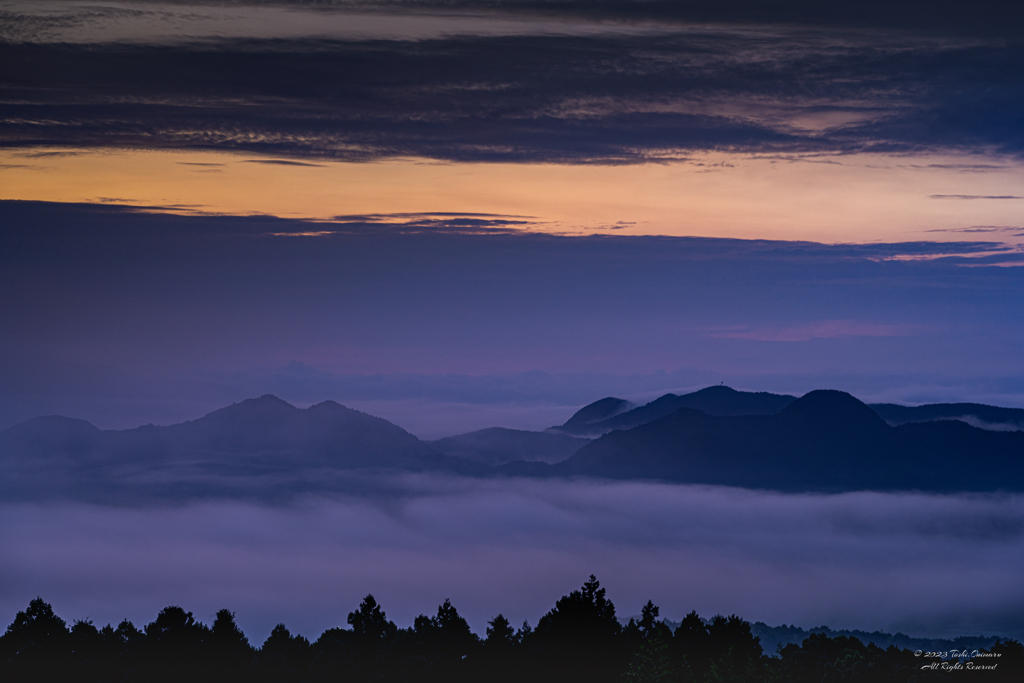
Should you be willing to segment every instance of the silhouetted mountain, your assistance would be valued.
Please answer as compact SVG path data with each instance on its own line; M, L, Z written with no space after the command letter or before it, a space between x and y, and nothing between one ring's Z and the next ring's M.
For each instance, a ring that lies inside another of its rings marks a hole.
M871 408L842 391L812 391L774 415L714 416L689 408L681 408L670 415L627 431L613 431L587 445L566 461L548 468L549 474L598 476L616 479L638 478L794 491L905 490L915 489L941 491L1024 490L1024 432L994 432L976 428L962 422L945 421L889 426Z
M738 415L768 415L778 413L797 398L793 396L773 394L765 392L740 392L725 386L714 386L684 395L667 394L642 406L618 413L601 419L577 420L577 416L586 411L590 414L599 414L598 410L590 410L603 402L622 399L605 399L585 407L578 412L565 424L551 429L570 434L595 436L619 429L631 429L671 414L680 408L689 408L699 410L709 415L721 416Z
M568 433L577 433L581 434L592 433L595 425L611 417L630 410L634 405L623 399L611 397L606 397L585 406L572 415L567 422L561 426L551 428Z
M14 426L0 433L0 447L15 448L25 452L42 454L57 450L71 454L89 449L102 432L92 424L84 420L57 416L40 416Z
M331 489L333 476L340 471L357 469L444 470L479 476L492 471L485 466L440 453L396 425L329 400L302 410L269 395L225 407L194 421L163 427L151 425L123 431L102 431L87 422L59 417L39 417L0 433L0 491L5 499L45 496L103 499L150 495L186 496L245 493L280 495L308 490Z
M446 454L492 466L496 466L518 460L532 462L556 463L565 460L591 440L547 432L537 432L497 428L490 428L428 442L433 449Z
M304 464L337 467L405 467L417 458L429 454L434 450L409 433L384 419L345 407L333 401L326 401L302 410L272 395L267 395L260 398L247 400L213 412L197 420L164 428L144 427L122 433L130 439L145 431L156 431L162 441L170 447L190 451L200 450L255 454L265 452L290 453L291 463L298 457Z
M592 476L619 479L644 479L795 491L905 490L954 491L1024 490L1024 431L982 430L960 420L938 420L889 425L875 409L840 391L813 391L800 398L712 387L682 396L668 395L634 410L612 414L629 405L618 399L605 399L577 413L576 425L603 415L597 425L648 419L682 401L690 404L630 429L616 429L591 442L563 434L530 432L494 428L425 443L390 422L328 401L301 410L271 395L225 407L196 420L171 426L102 431L85 421L53 416L36 418L0 433L0 500L59 498L125 503L213 496L280 499L306 492L365 492L368 484L362 472L376 470L441 471L474 476ZM1005 419L1018 411L974 405L978 417ZM961 411L947 406L925 406L910 415L927 416ZM745 411L761 411L770 414L731 414Z
M917 406L904 406L895 404L870 404L870 407L891 425L949 419L965 421L973 426L998 431L1007 431L1024 430L1024 409L1012 408L1005 408L973 403L954 403L932 404Z

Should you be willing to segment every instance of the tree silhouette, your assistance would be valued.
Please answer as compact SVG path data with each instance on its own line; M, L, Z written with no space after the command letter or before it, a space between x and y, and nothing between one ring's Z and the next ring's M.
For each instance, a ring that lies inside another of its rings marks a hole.
M372 594L368 594L361 603L357 611L348 614L347 623L351 625L354 634L362 641L367 644L373 643L395 635L397 628L393 623L388 621L384 612L377 603Z
M26 681L45 681L60 677L64 672L70 652L70 633L64 621L55 615L50 604L38 597L31 601L27 609L18 613L0 640L0 654L8 670Z
M580 590L572 591L568 596L564 596L557 601L554 608L542 617L535 632L536 637L570 643L587 642L608 642L620 633L621 627L616 617L613 603L605 598L606 591L600 585L595 576L591 575Z
M480 648L480 640L470 629L466 621L451 604L450 600L446 599L434 617L418 616L415 621L412 635L415 642L414 649L419 659L423 679L433 681L447 681L458 680L467 675L466 659L475 655Z
M657 619L660 611L658 607L654 605L653 601L649 600L642 609L641 620L638 625L645 635L653 632L657 623Z
M624 653L617 640L622 629L615 615L615 606L607 598L596 577L592 575L582 588L560 598L553 609L543 616L529 639L537 652L537 664L540 670L548 670L552 676L566 680L593 681L614 680L622 673L628 660L628 653Z
M305 679L310 660L311 650L309 641L301 635L293 636L282 622L275 626L259 651L258 662L270 681L299 681Z
M947 680L960 676L947 677L943 672L921 671L922 659L907 650L900 650L893 646L883 650L871 643L866 644L856 638L845 636L829 637L823 634L811 634L801 645L789 644L779 650L779 658L766 660L766 667L773 679L795 683L818 682L868 683L896 681Z
M385 613L377 603L371 593L363 599L357 610L348 614L347 623L352 626L351 650L348 659L355 675L369 677L385 676L391 671L400 666L400 662L396 662L390 651L395 647L395 642L399 634L397 626L388 620Z
M117 642L125 648L135 649L141 645L146 635L141 631L131 622L127 620L122 620L116 629L113 630L113 636Z
M670 649L672 637L672 632L664 623L657 620L660 609L650 601L642 608L641 621L635 626L640 636L640 642L623 678L626 683L660 683L671 679L673 669Z
M77 677L85 678L84 673L104 667L109 667L112 659L116 654L109 645L109 638L105 638L103 633L95 627L91 620L76 620L70 630L69 642L73 673ZM113 631L108 626L106 630L112 637Z
M712 619L707 628L710 644L708 653L712 675L716 681L727 683L740 683L759 680L763 673L762 649L757 638L752 635L749 623L734 614L727 617L716 615Z
M515 642L515 631L511 626L509 622L500 612L496 617L489 622L486 631L485 647L499 651L504 651L510 649Z
M995 683L1007 683L1011 681L1018 682L1024 680L1024 645L1013 639L998 642L983 652L999 655L995 658L981 657L974 659L978 664L985 665L996 664L996 669L979 671L979 673L993 674L985 677Z
M685 682L696 681L703 681L710 671L710 637L706 626L704 622L695 611L691 611L683 619L675 631L671 648L674 668L680 672L678 679Z
M8 647L13 647L15 651L31 644L42 648L66 645L69 632L65 622L55 615L51 605L43 601L40 596L30 601L28 608L24 611L18 612L14 620L8 627L3 637L4 644Z
M254 652L247 638L235 622L234 614L225 608L217 612L209 637L209 642L211 653L211 673L222 677L228 676L233 672L249 669L253 662Z
M150 666L152 679L158 681L176 681L201 676L208 666L207 658L208 648L209 628L196 620L191 612L187 612L179 606L168 606L159 613L156 619L144 628L145 638L138 654Z
M614 607L593 576L580 589L560 598L532 631L526 623L516 632L501 613L488 623L485 642L479 639L448 599L441 604L434 616L419 615L412 628L398 629L369 594L347 620L353 629L328 628L314 644L278 623L259 650L254 651L229 610L220 610L209 628L177 605L165 608L142 632L129 622L98 628L88 619L75 621L70 629L40 597L32 601L0 637L0 683L103 683L222 682L239 680L251 683L443 683L544 681L600 683L904 683L952 678L943 672L922 671L922 658L893 646L883 649L851 637L813 634L801 643L779 648L779 657L765 657L749 623L737 616L716 616L706 621L691 611L673 633L658 619L660 610L649 600L625 629L619 626ZM996 666L982 675L996 683L1023 680L1024 649L1018 641L996 642L988 652L1000 657L976 657L974 664Z

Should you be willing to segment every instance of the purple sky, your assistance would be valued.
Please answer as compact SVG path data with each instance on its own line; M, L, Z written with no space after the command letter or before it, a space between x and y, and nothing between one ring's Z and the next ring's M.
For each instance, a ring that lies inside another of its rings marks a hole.
M0 428L40 414L58 413L88 419L105 428L180 422L241 399L272 393L299 405L331 399L387 417L426 439L495 425L537 429L560 423L578 407L610 393L634 400L725 381L733 387L800 394L816 388L839 388L869 400L913 402L973 400L1011 406L1024 405L1024 367L1016 347L1024 317L1024 268L985 266L1017 255L970 256L992 245L962 242L954 248L967 256L903 260L949 253L950 245L922 243L849 245L659 237L562 237L541 235L467 234L456 219L425 232L354 222L331 224L336 234L316 238L280 236L309 230L309 224L278 219L155 216L116 208L6 203L2 275L8 296L0 304L5 325L0 358Z

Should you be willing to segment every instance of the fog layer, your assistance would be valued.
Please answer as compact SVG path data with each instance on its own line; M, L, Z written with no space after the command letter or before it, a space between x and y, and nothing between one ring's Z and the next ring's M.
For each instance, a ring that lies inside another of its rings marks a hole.
M313 639L324 629L341 625L363 596L373 592L393 620L404 626L449 597L478 633L500 611L517 624L526 618L533 624L560 597L596 573L622 616L638 613L644 601L652 598L667 618L678 619L693 608L703 615L737 613L751 621L894 631L935 638L982 632L1024 637L1024 588L1018 576L1024 561L1024 496L888 494L790 495L725 488L633 483L490 481L411 475L366 481L365 495L309 499L285 508L216 501L183 507L134 509L76 505L0 505L0 618L5 624L39 594L64 618L147 623L167 604L179 604L209 623L216 609L231 608L249 637L260 643L278 621Z

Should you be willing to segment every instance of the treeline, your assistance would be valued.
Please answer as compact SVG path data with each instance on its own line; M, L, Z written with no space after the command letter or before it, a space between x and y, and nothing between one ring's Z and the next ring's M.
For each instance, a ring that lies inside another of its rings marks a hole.
M659 608L648 601L638 622L633 618L623 627L599 583L592 575L582 588L560 598L532 629L527 623L516 629L500 614L490 621L484 638L478 637L447 599L434 616L419 615L411 628L398 628L370 595L347 617L348 628L327 629L314 643L279 624L260 647L254 647L235 623L233 613L222 609L209 627L178 606L167 607L141 630L127 621L98 628L89 621L75 621L69 628L40 597L19 613L0 639L0 680L12 683L36 681L76 681L96 683L242 681L278 683L326 681L432 683L539 681L696 683L864 682L953 680L978 666L993 666L972 674L987 682L1023 680L1024 648L1016 641L1001 642L955 669L956 659L945 661L893 647L882 649L854 638L811 635L800 645L790 644L766 657L748 622L736 616L702 619L692 611L674 631L658 618Z
M769 626L763 622L758 621L751 624L752 633L760 639L760 644L766 652L773 653L780 647L790 643L801 643L813 634L824 635L833 638L840 636L854 637L865 643L871 642L884 649L891 645L901 649L928 651L971 651L989 648L1004 639L997 636L974 635L970 636L959 636L949 639L913 637L903 633L889 633L880 631L846 630L835 630L823 625L807 629L791 625ZM672 628L676 627L679 623L667 622Z

